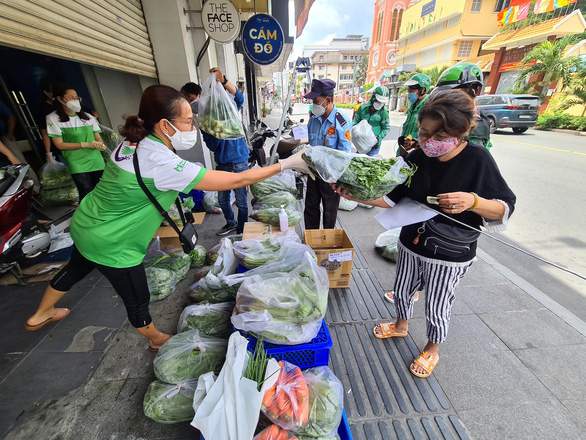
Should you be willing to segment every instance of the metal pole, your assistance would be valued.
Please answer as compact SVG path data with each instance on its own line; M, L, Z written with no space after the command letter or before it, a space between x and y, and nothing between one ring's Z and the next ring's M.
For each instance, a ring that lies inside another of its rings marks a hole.
M294 90L294 87L296 83L295 72L293 72L292 77L291 86L290 84L289 92L286 99L286 104L282 110L282 113L279 126L278 128L277 135L275 139L275 143L272 148L271 155L269 161L269 166L275 163L278 144L281 136L284 123L287 113L288 107L289 109L290 98Z
M355 83L356 65L356 61L354 61L353 68L353 78L352 87L351 102L354 103L354 93Z

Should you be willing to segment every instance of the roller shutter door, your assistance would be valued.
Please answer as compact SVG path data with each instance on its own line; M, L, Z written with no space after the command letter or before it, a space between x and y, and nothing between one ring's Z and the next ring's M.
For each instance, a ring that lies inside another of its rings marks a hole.
M0 44L67 59L150 77L157 77L154 59L140 0L1 0L0 5Z

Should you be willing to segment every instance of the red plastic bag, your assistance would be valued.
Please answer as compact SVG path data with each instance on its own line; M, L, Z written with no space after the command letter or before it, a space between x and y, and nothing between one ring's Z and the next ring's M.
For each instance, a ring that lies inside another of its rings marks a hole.
M280 371L278 379L272 387L265 392L260 410L274 423L287 430L298 430L307 423L309 414L309 394L307 384L299 367L279 360Z
M289 433L284 429L274 424L264 430L256 436L255 436L253 440L298 440L293 434Z

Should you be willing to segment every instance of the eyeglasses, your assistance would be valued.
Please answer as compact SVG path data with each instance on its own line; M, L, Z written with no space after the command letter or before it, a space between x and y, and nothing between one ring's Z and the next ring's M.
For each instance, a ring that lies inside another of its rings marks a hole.
M171 119L171 121L177 121L186 124L190 124L192 128L196 126L196 119L194 116L191 120L175 119Z
M70 97L64 96L64 98L68 101L79 101L80 103L82 102L82 98L78 96L74 97Z

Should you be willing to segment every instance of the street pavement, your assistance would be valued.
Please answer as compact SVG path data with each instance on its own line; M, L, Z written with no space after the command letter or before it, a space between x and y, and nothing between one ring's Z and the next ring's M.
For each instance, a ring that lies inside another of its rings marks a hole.
M562 275L520 255L517 251L483 240L475 263L459 287L447 343L443 344L433 379L447 399L446 405L456 414L471 439L586 439L586 325L571 302L565 305L542 285L542 278L572 296L576 305L583 290L572 293L568 287L577 281L555 281ZM188 439L197 435L187 424L159 425L142 416L142 395L153 378L152 358L145 343L126 320L122 304L108 282L95 272L64 297L63 305L73 310L65 320L32 333L24 331L24 323L40 299L46 282L26 287L0 287L4 306L0 311L4 331L0 338L0 435L8 439ZM345 327L343 322L332 322L336 361L342 363L340 377L348 394L346 402L354 439L377 440L400 437L397 428L406 418L390 408L381 392L387 384L367 382L376 378L402 377L404 384L419 388L428 381L414 378L408 372L408 360L392 362L384 355L404 343L396 340L374 341L368 331L375 318L358 318L365 328L364 347L373 346L378 359L373 362L362 357L357 347L352 350L337 338ZM495 134L493 154L519 200L509 231L498 236L552 259L563 254L549 255L561 242L534 250L531 229L546 221L542 211L522 214L531 205L544 203L530 191L543 191L537 180L548 174L539 163L554 163L554 158L544 158L535 150L555 151L511 142L522 142L549 147L541 136L530 131L528 135L508 137L506 133ZM369 294L380 302L380 291L393 288L395 265L381 258L374 250L374 240L384 230L373 217L380 210L358 208L350 212L339 211L339 222L344 226L375 278L377 287ZM173 332L182 308L189 303L187 294L191 273L172 296L151 306L155 322L164 331ZM582 155L568 153L565 169L553 168L554 179L580 188L580 176L568 172L581 166ZM419 350L425 345L424 295L410 323L410 337ZM198 228L202 242L207 248L218 242L214 232L224 224L222 216L209 214ZM569 222L583 210L582 204L574 211L565 211L562 193L547 193L553 202L547 214ZM410 430L403 438L450 438L450 432L427 432L427 425L416 427L411 416ZM544 247L551 232L553 238L560 227L548 219L538 237ZM556 134L567 150L578 151L579 138ZM378 404L378 414L360 409L358 396ZM526 157L506 156L527 147L526 156L535 156L533 166ZM570 230L558 236L585 240L579 231ZM392 151L394 139L383 141L387 151ZM401 116L392 115L394 127L400 127ZM278 122L274 115L266 120L273 129ZM337 305L331 310L338 310L342 296L336 291ZM350 367L356 363L361 373L355 375ZM368 388L373 395L356 396ZM294 117L303 117L308 113L294 111ZM372 431L372 422L381 429ZM355 267L357 280L362 273ZM535 223L514 225L529 220Z

